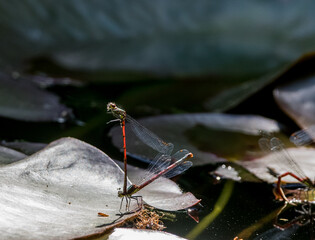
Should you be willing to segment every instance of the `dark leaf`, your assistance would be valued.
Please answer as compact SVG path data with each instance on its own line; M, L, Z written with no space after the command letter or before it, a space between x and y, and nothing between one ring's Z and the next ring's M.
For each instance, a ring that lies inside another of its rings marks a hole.
M23 153L27 155L30 155L44 148L44 147L48 145L43 143L39 143L20 141L16 141L12 142L2 141L1 144L2 145L9 148L16 150Z
M64 122L67 118L72 116L71 110L64 105L59 102L59 98L55 95L44 90L40 89L34 84L22 78L23 77L14 78L4 74L0 73L0 116L26 121L53 121Z
M71 69L100 70L109 69L113 71L152 72L159 74L184 75L197 75L204 74L238 76L259 75L274 69L294 60L303 53L313 50L315 33L312 24L314 3L310 1L304 2L293 2L273 1L269 2L253 1L243 1L236 3L229 1L212 2L200 0L193 5L189 2L175 1L162 1L154 2L148 5L146 1L141 1L136 4L124 1L114 4L103 2L70 1L56 5L52 2L35 3L31 1L16 2L12 1L3 1L0 6L0 32L2 37L0 42L2 63L19 61L41 55L52 56L55 61L64 66Z
M284 112L288 114L301 128L305 128L315 124L315 76L313 75L307 78L299 79L296 81L279 87L274 90L274 96L277 102Z
M28 156L22 153L6 147L0 146L0 166L3 165L9 164L20 160Z

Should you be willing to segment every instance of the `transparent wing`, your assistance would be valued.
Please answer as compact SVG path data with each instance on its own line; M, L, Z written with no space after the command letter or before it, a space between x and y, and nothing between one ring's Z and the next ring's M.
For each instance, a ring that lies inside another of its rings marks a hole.
M155 134L143 126L134 119L128 115L126 117L127 122L130 124L131 128L137 137L144 143L155 150L166 155L170 155L173 150L173 146L174 147L172 143L166 143Z
M267 137L263 137L259 139L258 142L259 145L261 149L262 150L266 153L270 153L271 151L270 139L266 138Z
M163 176L167 178L171 178L183 173L184 172L192 166L194 164L190 161L186 161L181 164L177 166L165 174Z
M301 178L307 178L303 171L301 169L297 164L293 158L285 148L285 147L281 140L275 137L267 136L265 136L260 139L259 140L259 145L262 150L268 153L273 153L273 157L274 161L278 165L283 169L288 172L291 172L295 174ZM279 175L284 173L286 172L278 172Z
M277 156L283 165L284 163L286 167L289 171L304 179L308 177L305 174L293 158L285 148L283 143L278 138L274 137L270 139L271 150L277 153Z
M155 158L156 159L152 160L147 169L149 172L155 174L165 169L171 164L172 160L171 161L171 156L162 154L158 154Z
M173 177L182 173L192 166L192 162L185 160L190 158L191 153L187 150L184 149L177 152L172 156L160 154L155 160L154 165L153 163L151 167L148 172L147 170L145 176L142 177L139 182L139 185L144 183L157 175L159 175L159 177L163 176L167 178L169 178ZM165 171L165 173L162 172Z
M183 149L176 152L176 153L172 155L172 163L173 163L183 158L188 154L191 152L187 151L189 150Z
M137 180L133 182L134 184L139 185L149 180L157 174L167 168L171 163L171 156L162 154L158 154L151 162L148 167L143 173Z
M172 169L165 174L164 173L164 177L169 178L176 176L182 173L191 167L194 164L190 161L186 161L187 157L190 153L188 150L184 149L182 149L174 154L173 156L172 154L172 164L177 164L177 166Z
M315 138L315 125L313 125L308 128L300 130L294 133L290 136L290 141L296 145L297 146L302 146L310 144L314 142Z
M156 174L165 169L170 165L181 159L183 159L188 153L189 155L189 151L185 149L184 149L177 152L171 156L162 154L158 154L151 162L149 165L148 170L151 174L149 175L153 175Z

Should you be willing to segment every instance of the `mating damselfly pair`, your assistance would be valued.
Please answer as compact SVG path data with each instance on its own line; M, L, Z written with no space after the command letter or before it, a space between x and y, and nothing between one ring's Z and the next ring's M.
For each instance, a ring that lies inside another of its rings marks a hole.
M179 151L172 155L171 154L174 147L172 143L167 143L127 114L125 110L119 107L114 103L111 102L107 104L107 111L112 113L116 119L109 122L119 121L122 131L124 158L124 182L122 191L118 191L118 196L122 198L121 204L125 198L126 202L126 210L129 211L130 198L136 193L149 184L162 176L168 178L176 176L182 173L192 166L192 162L187 160L193 157L192 153L185 149ZM154 150L158 152L155 158L150 163L148 169L148 174L142 178L140 182L134 183L127 188L127 157L126 134L126 121L134 133L140 140Z
M283 142L279 138L275 137L263 132L263 137L259 140L259 144L262 150L273 153L273 161L283 169L282 172L276 172L272 170L274 169L269 169L271 174L273 172L276 177L278 178L275 189L275 195L277 199L281 199L290 204L314 202L315 200L315 183L310 178L311 176L307 176L300 166L295 158L289 152L285 147ZM310 137L306 132L306 130L302 130L298 132L291 135L290 139L295 145L299 146L304 145L311 142ZM283 180L288 176L290 176L299 182L301 186L293 190L287 190L283 184ZM284 189L287 193L293 195L289 198L284 191Z

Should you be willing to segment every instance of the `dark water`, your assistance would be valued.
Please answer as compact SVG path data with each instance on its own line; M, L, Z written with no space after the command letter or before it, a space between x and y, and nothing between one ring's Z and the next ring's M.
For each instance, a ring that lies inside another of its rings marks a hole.
M176 180L183 190L191 192L198 198L202 199L199 211L200 225L207 216L213 212L215 205L221 204L217 201L228 184L231 195L223 209L219 209L219 213L203 231L195 239L232 239L237 236L246 239L312 239L312 222L300 221L284 230L279 230L273 226L283 202L276 202L272 193L272 186L264 183L233 183L226 180L216 181L214 177L209 174L217 166L208 166L192 168ZM76 119L86 123L82 126L77 125L75 121L62 124L56 123L35 123L19 121L4 118L0 118L1 130L1 139L9 141L19 140L48 143L61 137L70 136L83 140L99 148L115 159L121 159L122 155L112 144L107 134L111 126L106 124L112 117L106 113L106 103L110 101L118 101L128 98L129 94L136 98L136 93L139 88L150 86L163 87L165 82L148 81L142 82L107 84L91 84L81 88L71 87L55 87L48 89L59 95L63 103L72 108ZM159 109L159 102L145 103L149 108L138 108L131 102L135 101L132 97L126 107L131 109L129 113L135 117L154 114L175 112L179 109L186 112L195 111L205 111L202 107L192 103L180 108L180 103L175 109L165 103L165 98ZM259 96L230 111L234 113L248 113L266 115L282 120L291 129L295 128L294 124L279 111L275 114L271 110L277 109L276 105L266 108L258 106L265 106L259 100ZM184 212L176 213L175 219L163 221L166 227L166 231L185 238L198 224ZM298 218L299 214L290 214L284 218L290 221ZM181 93L174 93L176 97L181 98ZM256 104L251 103L256 100Z

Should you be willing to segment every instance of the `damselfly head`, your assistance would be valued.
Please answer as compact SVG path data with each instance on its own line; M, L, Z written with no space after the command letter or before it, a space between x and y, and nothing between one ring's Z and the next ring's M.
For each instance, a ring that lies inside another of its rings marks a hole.
M111 111L116 109L117 107L115 103L111 102L110 101L107 105L107 111Z
M114 117L115 117L120 120L120 121L125 120L126 116L126 114L125 110L122 109L118 107L117 106L115 103L111 102L110 101L107 105L107 111L112 113Z

